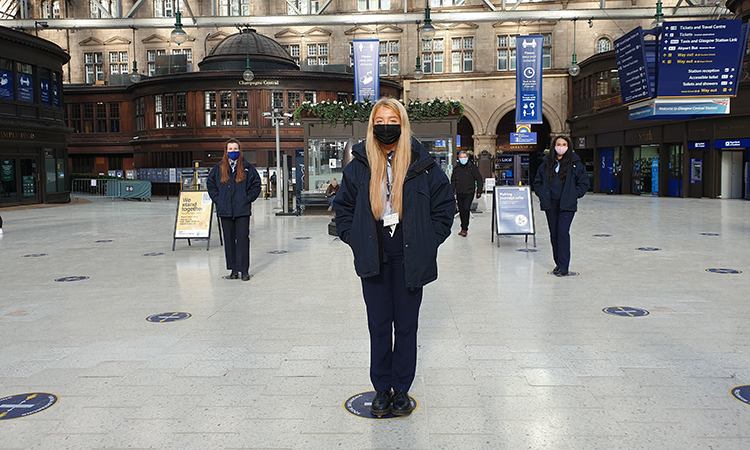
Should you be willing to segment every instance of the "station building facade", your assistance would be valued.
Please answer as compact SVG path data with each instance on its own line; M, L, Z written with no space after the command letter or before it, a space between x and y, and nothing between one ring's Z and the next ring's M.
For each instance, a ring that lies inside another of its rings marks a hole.
M312 16L325 7L323 14L350 15L424 13L424 3L399 0L318 2L309 0L248 3L218 0L192 4L191 13L198 17L234 17L239 28L250 25L277 42L304 73L314 69L326 87L316 87L316 101L338 99L341 93L352 94L351 77L326 77L325 66L352 66L353 39L378 39L380 43L380 75L404 100L441 98L461 101L466 115L458 126L458 138L450 152L465 150L476 154L485 177L496 176L500 184L529 183L552 136L571 133L573 79L567 72L574 53L581 60L613 50L613 41L638 25L648 29L651 20L618 18L587 20L586 9L601 9L601 5L583 1L523 2L516 9L580 11L575 20L555 20L435 23L436 33L431 39L423 39L415 23L369 25L343 24L319 26L273 26L244 23L256 16ZM239 84L242 67L233 74L204 74L200 64L224 39L237 33L237 27L191 28L188 14L182 15L188 40L179 46L169 40L171 28L117 29L39 29L39 35L60 44L72 57L63 74L70 103L79 105L68 112L69 125L76 131L70 139L71 171L101 173L115 168L125 170L157 165L184 165L186 153L180 150L204 148L238 133L236 114L232 124L222 119L221 92L231 91L231 97L245 99ZM515 40L518 35L543 35L543 123L532 127L539 137L537 145L510 146L509 134L515 131ZM42 2L32 13L41 19L64 17L119 17L136 6L135 18L168 17L186 9L183 3L121 1L117 2ZM256 165L273 165L274 144L269 121L258 117L277 103L273 86L254 85L248 96L248 132L253 136ZM156 96L161 88L173 86L171 80L179 80L182 86L197 83L193 89L172 93L170 108L185 107L170 114L185 115L187 127L156 125L167 116L157 111ZM477 12L506 7L506 3L478 0L428 0L434 12ZM283 98L283 109L290 111L297 96L304 101L315 77L295 78L290 74L278 77ZM290 121L282 128L282 145L288 154L303 144L300 126ZM191 74L160 75L160 57L181 56ZM136 85L114 87L112 82L131 71L134 60L146 78ZM607 1L606 7L613 10L654 6L650 0ZM218 94L217 123L206 120L206 91ZM106 97L103 104L120 103L119 109L98 105L92 109L84 105L96 92ZM215 143L195 144L194 135L215 136ZM107 136L92 136L103 133L104 126L84 127L100 119L108 122ZM425 74L420 80L413 76L417 58ZM679 7L682 1L664 1L665 11ZM594 172L594 152L586 158L589 171ZM191 128L193 136L167 128ZM188 158L209 161L215 154ZM111 121L119 122L119 131L112 132ZM609 123L615 129L623 123ZM99 145L102 139L111 145Z
M63 66L68 62L69 56L58 46L46 40L17 31L0 27L0 207L39 203L56 203L69 201L69 188L67 184L67 139L69 132L64 119L64 103L62 83Z

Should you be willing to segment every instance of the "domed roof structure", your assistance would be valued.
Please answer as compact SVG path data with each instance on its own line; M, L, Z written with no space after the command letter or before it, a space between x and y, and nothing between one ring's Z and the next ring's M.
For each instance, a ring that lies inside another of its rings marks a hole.
M249 28L224 38L198 65L201 71L234 71L241 72L245 70L248 57L249 57L251 70L299 70L299 66L283 48L278 42L266 36L258 34L255 29Z

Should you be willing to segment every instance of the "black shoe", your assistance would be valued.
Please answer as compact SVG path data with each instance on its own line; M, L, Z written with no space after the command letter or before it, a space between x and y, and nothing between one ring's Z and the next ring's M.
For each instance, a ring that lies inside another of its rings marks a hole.
M413 406L410 398L406 392L401 391L397 391L393 393L391 411L395 416L402 416L410 414L413 410Z
M376 392L376 394L371 404L371 413L376 416L380 417L389 414L391 411L391 390L381 390Z
M243 273L241 277L242 281L249 281L251 277L249 273Z
M556 274L556 276L561 277L563 277L568 276L569 272L568 270L559 270Z
M556 265L552 271L552 274L557 275L560 271L559 267Z
M228 278L231 279L238 279L240 275L239 274L238 272L234 271L232 271Z

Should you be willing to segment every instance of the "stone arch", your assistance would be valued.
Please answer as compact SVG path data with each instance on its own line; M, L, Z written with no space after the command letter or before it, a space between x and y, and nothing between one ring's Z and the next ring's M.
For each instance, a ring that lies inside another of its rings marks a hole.
M542 104L542 113L549 123L551 127L552 132L564 132L565 130L564 123L560 116L551 105L543 101ZM507 114L515 109L515 99L509 100L499 106L492 114L487 124L486 130L495 130L497 127L501 119Z
M480 116L472 107L464 103L461 104L464 108L464 117L469 121L472 126L474 130L474 134L485 134L485 130Z

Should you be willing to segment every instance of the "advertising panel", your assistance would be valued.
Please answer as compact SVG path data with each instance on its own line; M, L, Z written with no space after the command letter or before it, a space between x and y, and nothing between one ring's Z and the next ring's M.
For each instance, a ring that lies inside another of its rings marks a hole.
M179 196L176 221L175 225L174 238L210 238L210 233L212 202L207 191L181 191Z
M377 40L353 40L354 75L354 87L355 101L362 102L369 98L374 104L379 98L379 41Z
M543 36L518 36L516 40L517 50L516 85L516 113L515 122L526 124L542 124L542 70Z
M530 187L526 186L517 187L505 186L496 186L494 191L495 215L496 230L497 234L535 234L533 213L532 212L531 194Z

